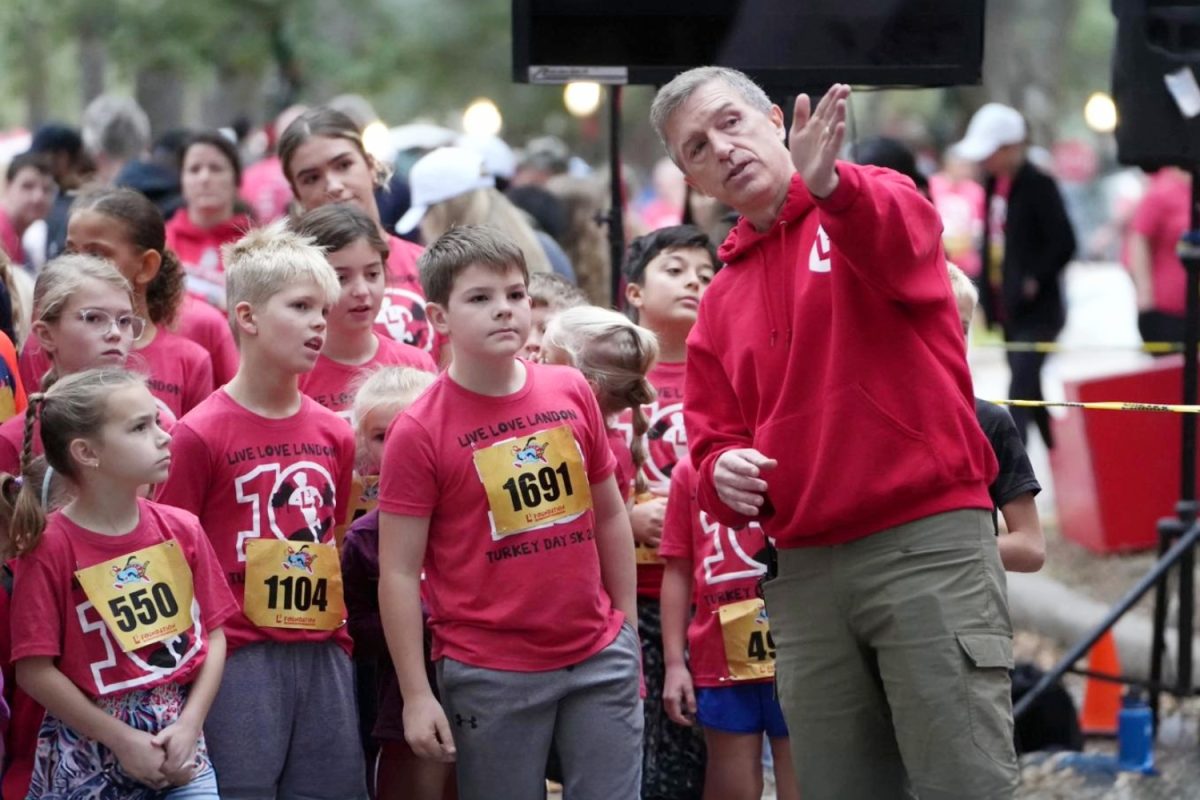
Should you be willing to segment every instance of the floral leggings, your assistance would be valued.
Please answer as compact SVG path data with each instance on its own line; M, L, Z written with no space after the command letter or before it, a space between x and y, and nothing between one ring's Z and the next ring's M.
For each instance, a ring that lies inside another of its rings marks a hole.
M182 800L186 798L218 798L215 777L202 736L198 744L196 760L196 777L187 786L156 790L141 784L123 771L116 757L107 747L72 730L60 720L47 713L39 734L34 770L27 800ZM187 687L165 684L148 690L136 690L96 700L97 705L107 713L136 729L155 734L178 719L187 696Z

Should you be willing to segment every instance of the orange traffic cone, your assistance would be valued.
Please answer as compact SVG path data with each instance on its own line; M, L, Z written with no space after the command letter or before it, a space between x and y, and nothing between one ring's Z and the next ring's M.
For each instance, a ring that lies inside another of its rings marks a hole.
M1091 678L1087 678L1085 683L1083 705L1080 717L1080 725L1084 735L1099 736L1116 735L1118 714L1121 706L1122 684ZM1089 651L1088 670L1102 674L1120 675L1119 658L1112 631L1108 630Z

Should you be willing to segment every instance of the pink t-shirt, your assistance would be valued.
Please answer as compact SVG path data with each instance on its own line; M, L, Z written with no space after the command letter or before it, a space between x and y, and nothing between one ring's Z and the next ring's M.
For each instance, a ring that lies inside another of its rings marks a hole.
M338 362L323 355L319 357L312 371L301 376L300 387L302 392L349 421L354 398L351 385L358 376L379 366L391 366L412 367L433 373L437 372L436 366L428 353L415 347L392 340L375 332L379 347L374 357L364 364L349 365Z
M272 537L283 540L312 541L314 524L319 528L321 543L333 543L335 525L344 519L351 484L354 455L354 436L343 420L304 396L298 413L285 419L264 418L246 409L219 388L177 424L171 443L174 466L157 499L197 514L241 609L244 603L246 538ZM257 627L241 612L228 621L226 631L230 652L250 643L267 640L289 642L335 640L350 653L350 639L344 624L334 631ZM310 521L311 508L287 502L300 488L322 498Z
M178 418L182 417L211 394L214 390L213 367L210 355L194 342L160 327L153 340L145 347L130 354L127 364L129 369L141 371L148 375L148 387L159 403L160 409L164 406Z
M686 458L678 462L673 473L666 519L659 551L664 558L676 558L688 561L692 565L694 613L688 627L689 665L694 684L699 687L715 687L730 684L730 676L718 611L721 606L757 598L757 585L767 568L753 557L766 546L766 538L757 522L739 530L725 527L700 510L697 500L697 478L690 461ZM771 682L771 677L758 680L737 682Z
M635 485L635 478L632 452L624 434L615 428L608 428L606 432L606 437L615 459L614 474L623 499L627 502L633 497Z
M1176 249L1183 234L1189 226L1190 182L1169 169L1164 169L1154 176L1146 193L1136 209L1131 224L1132 230L1146 238L1150 248L1153 286L1154 308L1161 312L1178 316L1184 316L1186 303L1186 272L1181 263Z
M390 426L381 470L380 509L386 513L430 518L425 567L434 660L445 656L482 668L526 672L556 669L578 664L614 640L624 617L613 605L602 584L592 510L538 525L541 512L555 502L579 502L580 487L549 473L570 473L563 455L578 450L585 474L574 473L593 486L609 478L615 466L596 399L580 373L570 368L526 363L526 383L518 392L502 397L481 396L460 386L445 373ZM527 498L525 509L495 497L505 472L513 474L504 488L516 493L517 479L538 475L547 494ZM496 514L522 514L529 527L519 532L497 533ZM494 492L491 505L482 479L489 468ZM551 436L569 444L549 446Z
M10 261L15 265L23 265L26 259L22 245L21 238L17 233L8 216L4 211L0 209L0 247L7 255Z
M176 326L176 333L197 344L210 355L215 387L224 386L236 373L239 362L239 353L226 315L207 303L189 294L185 295Z
M261 224L268 224L286 215L293 197L291 188L283 172L280 159L276 155L271 155L251 165L244 170L241 181L240 196L253 210L255 219Z
M683 416L683 400L685 369L685 362L655 363L646 378L657 393L656 401L644 407L649 426L645 439L647 459L642 471L650 487L664 492L668 489L674 464L687 455L687 442ZM639 563L637 567L638 593L641 597L659 598L664 569L662 564ZM632 444L631 412L627 411L619 416L618 427L625 435L627 444Z
M21 415L0 423L0 471L12 475L20 475L20 455L23 447L25 423L25 415ZM32 442L34 455L40 455L43 451L41 444L39 423L35 421Z
M224 221L209 228L201 228L192 222L186 208L180 208L167 222L165 228L167 247L176 254L184 268L188 293L202 299L216 307L225 307L225 276L221 249L223 245L238 241L253 227L253 221L245 214L236 214Z
M225 624L238 609L196 517L188 512L139 499L140 520L134 531L122 536L101 535L76 525L61 512L51 513L40 545L18 561L12 603L12 658L53 657L58 668L90 698L152 688L166 683L187 684L195 677L207 654L209 632ZM76 571L169 540L176 540L192 573L194 600L190 632L125 654L113 639L107 627L73 575Z
M381 309L375 323L378 332L394 340L431 352L434 345L434 331L428 323L425 310L426 304L417 269L417 260L423 251L423 247L394 236L388 236L389 257L387 261L388 277Z
M126 364L127 368L142 372L148 376L148 386L163 415L164 427L171 425L210 394L214 390L213 363L208 353L194 342L159 326L153 340L146 347L130 352ZM29 337L19 358L23 382L27 374L32 381L29 385L40 386L42 377L50 367L50 362L33 337Z
M962 269L969 276L978 277L981 267L979 240L983 229L985 192L979 183L969 179L953 180L942 174L935 174L929 178L929 193L943 223L943 240L947 258Z

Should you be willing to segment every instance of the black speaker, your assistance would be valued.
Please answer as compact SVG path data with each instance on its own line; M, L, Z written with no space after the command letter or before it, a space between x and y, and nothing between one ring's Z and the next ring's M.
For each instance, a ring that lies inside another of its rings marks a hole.
M1200 116L1186 119L1165 85L1164 76L1188 66L1200 75L1200 0L1113 0L1112 8L1117 20L1117 33L1113 64L1112 92L1118 111L1118 124L1115 132L1119 162L1152 170L1167 165L1187 166L1200 163Z

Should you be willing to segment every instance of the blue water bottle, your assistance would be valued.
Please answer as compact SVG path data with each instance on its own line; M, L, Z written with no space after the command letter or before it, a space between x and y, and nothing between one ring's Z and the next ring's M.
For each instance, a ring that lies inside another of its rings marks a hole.
M1118 765L1121 770L1149 774L1154 773L1154 743L1152 714L1141 691L1131 688L1125 695L1118 716Z

